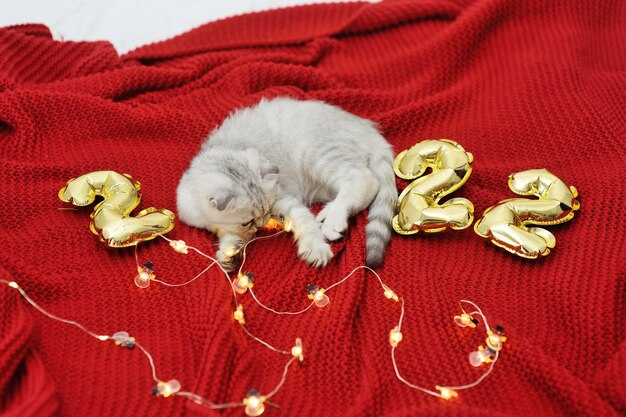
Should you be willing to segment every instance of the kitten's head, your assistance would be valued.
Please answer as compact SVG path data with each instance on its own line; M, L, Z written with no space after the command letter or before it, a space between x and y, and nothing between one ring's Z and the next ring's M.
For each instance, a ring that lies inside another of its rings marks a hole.
M271 208L275 200L275 190L278 177L278 169L254 149L248 149L243 151L223 151L219 154L214 152L210 158L204 158L202 153L193 160L191 166L183 176L177 190L177 203L178 215L182 221L193 226L210 230L214 233L225 232L237 234L247 241L267 222Z

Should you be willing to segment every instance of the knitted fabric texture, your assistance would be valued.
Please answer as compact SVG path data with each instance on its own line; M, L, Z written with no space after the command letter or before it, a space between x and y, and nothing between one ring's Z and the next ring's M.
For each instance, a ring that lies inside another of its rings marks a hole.
M58 42L40 25L0 28L0 238L0 279L18 281L35 300L53 314L78 321L101 335L126 330L153 354L161 379L180 379L183 388L216 402L240 401L252 387L266 394L279 382L286 359L247 337L232 319L232 291L216 269L187 287L169 288L155 284L142 291L133 285L135 266L133 249L108 249L88 230L90 208L61 212L57 192L70 178L99 169L129 173L142 183L142 207L175 208L176 183L208 133L233 110L273 96L323 100L377 122L397 153L427 138L451 138L475 155L472 177L455 195L473 201L478 218L486 208L514 195L506 186L509 173L545 167L580 191L581 210L566 224L550 227L558 246L547 258L535 261L518 258L479 238L472 229L425 236L393 236L381 275L406 301L402 342L395 353L403 376L421 386L457 385L473 381L485 370L470 367L467 355L485 340L483 329L460 329L452 322L460 299L470 299L480 305L492 324L501 324L509 336L495 369L483 383L448 402L412 390L396 379L390 359L389 330L398 323L399 305L384 298L372 274L361 271L330 293L330 305L296 317L274 316L243 296L248 329L272 344L288 350L297 336L303 339L306 361L290 370L283 387L273 399L282 409L267 408L269 416L615 416L626 413L626 300L624 178L626 3L622 1L403 0L373 4L355 3L298 7L240 16L211 23L167 41L142 47L120 57L108 42ZM242 416L242 408L216 412L180 397L160 398L149 395L153 382L145 356L92 339L75 328L43 317L5 284L0 289L0 412L4 416ZM292 239L286 234L250 245L246 270L254 271L256 295L277 310L299 310L308 304L305 284L330 285L364 262L366 214L361 212L352 221L344 239L332 245L335 257L328 267L316 271L298 259ZM159 239L139 245L140 262L152 261L159 279L183 283L207 266L204 257L177 254ZM214 254L216 241L209 233L178 223L169 236Z

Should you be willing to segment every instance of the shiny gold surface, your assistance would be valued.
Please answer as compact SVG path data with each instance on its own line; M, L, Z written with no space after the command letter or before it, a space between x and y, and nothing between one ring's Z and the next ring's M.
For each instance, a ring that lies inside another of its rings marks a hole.
M539 200L519 198L504 200L484 212L483 218L476 222L474 229L478 235L490 239L492 243L508 251L524 258L535 259L549 254L551 248L555 248L556 240L553 234L545 229L537 227L526 227L530 225L543 225L547 226L566 222L574 217L574 213L581 206L576 198L579 194L574 186L568 186L561 180L546 169L534 169L511 174L509 178L509 188L518 195L535 195Z
M135 217L129 217L130 212L139 204L141 198L138 192L142 186L136 181L131 181L131 176L126 174L120 174L114 171L99 171L86 174L68 181L67 185L59 191L59 198L65 202L71 202L76 206L87 206L94 202L96 196L101 196L105 199L95 206L91 216L90 230L110 247L126 247L134 245L142 241L150 240L161 234L165 234L173 229L175 215L170 211L166 209L147 208L138 213Z
M394 162L394 170L397 176L406 180L415 179L399 196L397 205L398 213L393 219L393 227L396 232L403 235L414 234L420 231L431 233L439 232L449 228L457 230L464 229L470 226L473 220L474 205L466 198L453 198L442 204L438 203L443 197L457 190L466 182L472 172L471 163L473 159L472 154L465 151L462 146L453 141L446 139L438 140L425 140L402 152L397 156ZM424 175L428 168L432 169L431 173Z

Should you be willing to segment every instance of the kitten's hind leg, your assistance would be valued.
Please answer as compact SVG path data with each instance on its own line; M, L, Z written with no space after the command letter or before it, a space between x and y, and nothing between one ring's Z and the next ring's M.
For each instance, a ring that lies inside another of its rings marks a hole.
M340 239L347 228L348 224L348 220L350 216L368 207L377 193L379 186L378 182L368 170L364 171L354 171L349 175L343 177L339 185L336 197L323 208L317 216L317 220L322 222L321 229L327 240L332 241Z
M292 228L298 247L298 253L299 257L315 267L322 267L326 265L333 256L332 250L325 240L320 228L320 224L316 221L315 217L308 208L303 203L293 196L285 196L277 199L272 209L275 214L283 214L289 217L292 223Z

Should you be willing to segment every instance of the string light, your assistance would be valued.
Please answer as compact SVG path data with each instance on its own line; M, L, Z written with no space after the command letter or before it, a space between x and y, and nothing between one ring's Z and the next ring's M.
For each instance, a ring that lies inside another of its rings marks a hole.
M312 284L308 284L307 286L308 298L314 301L316 306L322 308L326 306L329 302L329 297L325 293L325 288L320 288Z
M454 320L457 325L461 327L466 327L475 328L478 323L478 321L463 311L463 313L459 316L454 316Z
M155 273L154 275L153 265L151 262L147 262L142 266L137 268L138 274L135 276L134 281L135 285L140 288L147 288L150 284L151 280L155 280Z
M498 352L496 351L493 356L493 360L489 359L491 365L487 371L477 379L469 384L457 386L445 386L435 385L435 391L413 384L402 377L398 368L395 357L395 353L399 341L394 340L394 335L400 332L405 311L404 306L404 300L400 298L401 302L401 312L398 324L390 333L391 355L392 362L397 379L398 379L406 385L421 392L447 400L458 396L458 391L468 389L476 386L490 374L498 358ZM479 307L471 301L461 299L460 303L462 312L462 316L455 316L454 320L456 324L462 327L469 327L466 320L461 320L463 314L469 315L475 325L478 321L472 316L478 315L482 318L489 338L494 335L498 336L498 340L502 340L502 327L496 326L496 333L492 332L489 326L486 318ZM477 310L467 314L462 308L463 304L469 304ZM472 358L477 355L475 351L470 356L470 362L473 366L479 366L482 362L477 365L473 365ZM482 345L478 350L482 352Z
M384 290L384 296L388 299L394 300L394 301L398 302L399 300L399 298L397 294L386 285L384 284L382 284L382 286Z
M442 399L447 400L458 397L458 393L454 390L444 387L438 386L438 384L435 388L440 392L440 395Z
M243 402L245 405L245 411L246 415L251 416L258 416L262 414L265 409L265 405L266 397L260 395L258 391L253 389L249 391Z
M313 301L305 309L295 312L280 312L266 306L258 300L252 290L254 283L253 273L241 273L246 254L246 248L251 242L272 237L283 232L281 231L274 235L256 238L242 246L227 252L227 256L233 256L243 251L243 261L236 279L231 279L227 271L220 267L232 289L235 308L233 316L247 334L268 348L282 354L292 356L285 366L281 380L273 391L264 396L255 390L251 390L242 402L215 404L194 393L182 391L180 381L173 379L166 382L158 379L153 359L148 351L126 332L117 332L111 336L99 335L88 330L77 322L60 318L45 311L29 298L16 282L0 281L18 290L29 303L44 314L53 319L76 326L88 334L103 341L113 340L116 346L132 349L137 346L148 359L152 370L152 376L157 385L153 389L153 394L166 398L174 395L186 397L199 404L215 409L242 407L248 416L257 416L265 412L265 404L272 405L267 400L277 393L284 383L290 366L296 360L300 362L304 359L302 341L297 338L293 347L288 351L278 349L250 333L245 327L245 318L242 304L237 302L237 294L242 295L249 290L254 300L262 307L277 314L303 314L314 304L321 308L330 303L326 292L343 283L359 270L364 269L374 273L382 288L385 298L401 303L401 312L398 324L389 333L392 363L398 379L409 386L434 396L447 400L459 396L457 391L470 388L478 384L491 372L506 339L500 326L496 326L495 331L489 328L487 321L478 307L470 301L462 300L461 304L466 303L471 305L477 310L467 313L463 310L461 315L453 318L458 326L474 328L479 323L473 316L478 315L482 317L488 335L486 341L487 347L480 346L478 351L470 353L470 362L474 367L484 363L491 363L489 369L473 383L457 387L436 385L434 391L414 385L401 377L395 359L395 351L403 337L401 327L404 314L404 300L382 281L381 277L373 270L365 266L357 266L346 277L324 289L311 284L307 285L308 298ZM135 255L138 273L134 280L138 287L145 288L153 281L169 286L182 286L192 282L217 263L215 259L182 241L171 240L161 235L177 253L186 254L192 250L212 261L210 265L193 279L181 284L171 284L155 279L152 263L148 262L140 267L137 255L137 247L135 247ZM283 231L290 229L290 219L283 219Z
M181 385L179 381L175 379L173 379L166 382L162 381L158 382L156 387L153 388L152 393L159 396L166 398L179 392L181 388Z
M147 349L140 344L125 331L117 332L110 336L97 334L89 330L81 324L75 321L62 318L50 313L37 304L15 281L7 281L0 279L0 283L6 284L10 287L18 290L22 297L33 307L44 315L51 319L64 323L72 325L89 335L102 341L113 340L116 346L132 349L136 347L145 355L152 370L152 378L157 385L150 390L154 395L166 398L172 396L179 396L187 398L201 405L207 406L212 409L221 409L239 407L247 407L246 402L233 402L217 404L205 399L197 394L191 392L181 391L181 383L175 379L164 381L158 378L154 359ZM247 414L250 415L260 415L264 410L264 403L270 404L267 400L276 394L284 384L290 365L297 359L294 355L286 364L280 381L271 393L265 396L257 396L257 401L251 397L248 401L250 407L245 409L246 413L251 412L256 412L259 414ZM301 349L301 342L298 344L299 339L297 339L294 348L299 346ZM290 352L280 352L286 354Z
M188 254L188 250L189 250L186 244L183 240L173 240L169 242L169 245L177 252L183 254Z
M302 343L300 338L296 338L295 342L295 346L291 348L291 354L301 362L304 360L303 351Z
M128 332L122 331L112 334L111 338L114 340L116 345L121 347L130 349L134 348L135 344L135 338L130 336Z
M248 272L244 274L239 273L237 277L233 282L233 287L238 294L244 294L248 289L253 287L254 283L253 273Z
M389 337L389 341L390 345L394 348L398 346L398 345L402 340L403 336L400 330L399 326L395 326L390 332Z
M241 324L245 324L245 319L243 309L243 305L241 304L239 304L233 314L234 319Z

